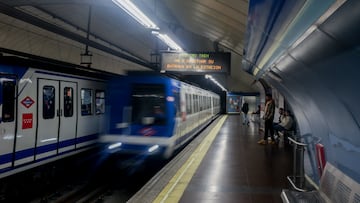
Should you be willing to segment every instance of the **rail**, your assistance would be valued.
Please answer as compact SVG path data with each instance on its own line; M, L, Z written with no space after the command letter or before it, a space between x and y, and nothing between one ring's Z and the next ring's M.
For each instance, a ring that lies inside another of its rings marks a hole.
M333 202L350 203L358 202L360 198L360 184L348 176L327 161L324 173L321 177L319 190L307 191L296 191L285 189L284 188L281 194L281 197L284 203L289 203L312 202Z
M296 141L290 137L288 139L295 144L299 146L307 146L307 144L305 143L303 143Z
M287 176L287 179L293 188L297 191L302 192L307 191L304 189L305 185L304 165L304 155L305 147L308 145L305 143L303 143L288 136L288 140L293 144L293 156L294 154L293 161L293 176ZM302 138L298 137L296 138L300 139Z

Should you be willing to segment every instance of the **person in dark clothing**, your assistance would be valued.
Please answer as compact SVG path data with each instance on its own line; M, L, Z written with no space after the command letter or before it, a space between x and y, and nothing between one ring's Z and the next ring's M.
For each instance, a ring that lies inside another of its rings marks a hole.
M260 109L261 109L260 105L258 105L258 109L254 112L251 113L253 114L260 114Z
M261 107L259 104L258 107L255 112L254 110L251 114L251 120L254 122L259 122L260 116Z
M243 125L245 125L245 122L248 126L249 124L248 115L247 115L249 110L248 103L246 102L244 102L241 111L242 109L243 117Z
M274 122L274 125L280 124L283 118L284 114L284 109L283 108L279 108L279 115L278 122Z
M270 144L276 144L274 137L273 121L275 112L275 103L273 99L271 94L267 94L266 96L265 113L263 118L265 121L265 128L264 137L262 140L258 141L258 144L266 144L268 139L268 135L270 132L271 140Z

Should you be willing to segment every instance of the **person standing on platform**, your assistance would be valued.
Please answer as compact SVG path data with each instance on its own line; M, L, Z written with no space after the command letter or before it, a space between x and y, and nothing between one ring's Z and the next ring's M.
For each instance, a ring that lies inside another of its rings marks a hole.
M275 103L273 99L271 94L266 94L266 95L265 113L263 118L265 121L265 128L264 137L262 140L258 141L258 144L266 144L267 142L269 133L270 133L271 139L271 140L270 144L276 144L274 137L273 121L275 112Z
M244 102L242 107L241 110L243 114L243 125L245 125L245 124L249 125L248 115L247 115L249 110L248 103L246 102Z

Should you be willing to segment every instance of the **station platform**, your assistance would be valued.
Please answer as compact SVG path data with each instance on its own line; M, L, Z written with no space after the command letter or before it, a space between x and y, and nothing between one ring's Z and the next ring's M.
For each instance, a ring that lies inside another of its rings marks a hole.
M259 123L254 122L250 122L250 125L242 125L241 115L223 115L217 119L198 136L168 164L139 191L128 202L198 202L245 203L275 203L282 202L280 196L282 189L288 187L286 177L292 173L292 150L283 147L281 143L278 145L263 145L257 144L257 141L263 137L262 131L259 131Z

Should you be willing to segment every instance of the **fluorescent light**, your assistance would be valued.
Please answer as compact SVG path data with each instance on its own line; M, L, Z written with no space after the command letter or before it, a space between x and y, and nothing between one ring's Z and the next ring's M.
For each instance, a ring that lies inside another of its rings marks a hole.
M169 37L165 34L162 34L156 31L154 31L151 33L155 35L160 39L166 44L167 44L167 46L174 50L178 51L182 51L183 49L175 42Z
M214 79L211 75L205 74L205 78L208 79L209 79L219 87L223 90L221 91L223 91L227 92L227 88L226 90L216 79Z
M169 37L165 34L162 34L154 30L159 30L159 27L154 23L140 10L130 1L132 0L112 0L115 4L125 11L132 17L146 28L153 29L152 34L156 35L157 37L167 44L167 46L174 50L181 51L182 51L182 48L177 44Z
M141 24L147 28L154 29L159 29L157 25L154 23L140 10L129 0L112 0L115 4L125 11L132 17Z

